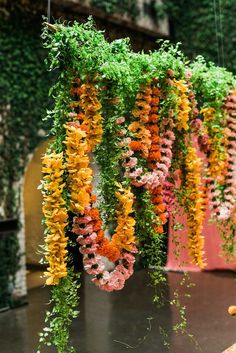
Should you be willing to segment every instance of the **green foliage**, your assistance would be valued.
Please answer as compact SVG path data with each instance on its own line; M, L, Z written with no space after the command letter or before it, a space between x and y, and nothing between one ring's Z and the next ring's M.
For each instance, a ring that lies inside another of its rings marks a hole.
M162 267L165 261L166 252L165 239L165 235L156 233L154 227L159 225L157 217L154 211L154 207L152 203L150 194L148 190L134 190L136 198L136 236L140 244L140 249L139 253L144 259L144 263L148 266L152 266L156 268ZM153 276L156 278L159 276Z
M206 63L204 57L198 56L194 62L190 66L193 74L191 80L193 83L197 97L202 109L206 106L210 106L220 111L227 95L230 89L236 85L236 81L234 75L223 67L219 67L212 63Z
M49 126L42 122L42 118L45 113L46 106L49 105L48 94L48 89L50 78L43 64L44 56L38 34L40 25L37 21L32 25L34 18L26 18L17 13L12 15L9 20L1 20L0 26L1 30L0 46L2 54L0 58L1 71L0 84L1 95L0 98L0 110L5 120L1 122L2 126L3 144L0 149L0 157L2 166L0 174L0 201L4 203L4 217L15 217L18 209L18 194L13 194L9 195L10 190L14 190L13 184L18 181L24 170L29 153L37 146L42 139L40 131L46 134L48 133Z
M79 274L75 274L71 271L67 277L61 279L58 285L53 286L52 291L52 297L50 303L52 305L52 309L46 312L46 317L45 321L47 326L43 328L43 332L39 334L40 336L40 345L36 353L41 353L41 345L51 346L54 345L57 349L57 353L74 353L77 351L71 346L69 346L69 328L73 319L77 317L80 313L76 309L79 303L78 290L79 287L78 280L80 276Z
M18 183L23 174L29 155L49 131L49 125L41 120L45 114L46 106L50 105L48 97L48 90L51 79L51 75L47 73L43 61L45 56L39 35L40 31L40 23L39 18L32 15L22 15L22 13L13 11L8 19L1 18L0 25L0 46L1 50L0 61L1 70L0 79L0 129L1 133L0 154L0 161L1 165L0 174L0 199L1 211L0 218L18 218L20 209L20 186ZM18 267L20 257L18 239L15 233L0 239L1 266L0 275L1 279L0 294L0 298L4 298L5 304L10 301L11 292L14 287L14 277Z

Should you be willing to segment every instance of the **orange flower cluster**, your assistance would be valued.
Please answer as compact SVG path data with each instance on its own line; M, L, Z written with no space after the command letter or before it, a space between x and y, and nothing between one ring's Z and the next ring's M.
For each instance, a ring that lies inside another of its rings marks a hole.
M178 91L178 114L176 118L176 126L179 131L184 130L186 130L185 131L189 129L188 123L191 110L191 106L190 101L187 94L188 90L188 85L182 80L178 80L174 79L173 82Z
M203 227L204 213L204 202L203 195L201 189L201 159L197 157L197 152L195 148L189 145L185 161L186 169L186 197L185 204L187 216L188 233L189 245L188 243L189 251L190 255L194 264L198 265L199 267L203 268L205 267L204 258L203 260L204 253L203 249L204 245L204 239L202 235L201 235Z
M151 94L152 98L150 103L151 107L148 123L148 130L150 131L151 139L151 144L148 157L148 167L153 170L157 168L157 162L160 161L161 156L160 147L160 138L158 134L159 130L157 123L159 119L158 113L159 105L159 100L160 92L157 87L152 87L152 91ZM163 233L163 224L165 224L167 220L165 212L167 207L163 201L163 189L161 184L159 186L151 190L152 201L155 207L154 211L158 218L161 223L154 228L157 233Z
M93 229L93 231L97 234L96 243L97 245L98 243L98 248L97 253L101 255L106 257L108 260L113 262L119 259L121 255L119 249L110 241L105 237L104 232L102 228L102 221L101 219L99 210L96 208L89 208L85 210L85 215L91 218L90 224L92 225Z
M150 137L150 133L146 127L146 123L148 122L149 118L149 114L151 109L150 105L151 99L151 89L150 85L145 86L147 87L141 89L136 98L135 107L133 111L132 110L132 114L136 119L136 121L131 123L128 128L130 132L132 132L135 136L135 140L131 141L129 145L130 149L134 151L140 151L143 156L146 157L148 156L149 150L151 143Z
M70 192L70 208L73 213L79 213L83 214L85 207L89 205L90 201L91 185L93 176L93 172L89 165L90 161L88 155L88 150L89 150L86 132L82 130L78 122L70 122L63 126L66 128L66 137L64 142L66 146L66 166L68 173L68 185Z
M102 117L100 113L101 108L101 104L98 99L98 93L94 83L87 83L81 85L80 90L81 90L79 106L81 107L85 114L80 116L83 118L82 126L83 125L87 127L87 139L88 137L90 151L93 151L100 142L101 142L103 130L102 127Z
M66 261L67 252L66 248L67 244L67 238L65 235L65 228L68 224L67 219L67 211L65 207L65 202L62 196L62 193L65 185L63 182L63 175L65 167L63 163L63 153L52 153L50 154L46 154L42 159L43 166L42 171L44 175L42 183L43 205L43 212L45 219L45 223L47 227L47 235L45 241L47 245L47 252L45 257L49 265L46 272L43 273L47 279L46 282L47 285L54 285L59 283L60 278L67 276Z
M210 107L200 110L204 117L204 126L209 136L209 146L208 169L208 177L220 182L224 182L224 176L227 166L227 156L224 150L224 142L225 136L220 137L219 132L220 134L220 128L214 123L215 117L215 108Z
M119 202L118 204L116 213L117 217L117 225L114 233L110 241L106 238L102 229L102 221L100 217L99 211L96 207L86 211L86 215L92 218L91 222L93 229L97 234L96 242L99 246L97 252L100 255L107 257L111 261L115 261L119 259L121 255L121 251L124 249L128 251L132 250L135 243L135 237L134 232L135 222L134 218L130 214L134 213L133 206L134 196L129 188L125 189L118 183L119 189L116 193L116 196Z

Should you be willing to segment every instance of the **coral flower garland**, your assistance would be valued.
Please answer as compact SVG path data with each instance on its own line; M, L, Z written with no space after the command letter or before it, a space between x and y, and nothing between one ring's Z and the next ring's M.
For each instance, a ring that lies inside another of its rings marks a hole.
M186 175L185 206L187 215L188 237L188 246L190 255L192 259L193 263L202 268L206 267L203 259L204 253L203 249L204 243L204 239L202 235L201 236L203 226L204 214L204 209L205 201L200 187L201 185L201 162L200 158L198 158L196 149L188 145L186 160L185 158L186 170L187 174Z
M43 180L41 185L43 197L43 212L45 219L45 223L47 227L45 242L46 242L46 254L45 258L49 265L46 272L43 274L47 277L46 284L49 285L54 285L59 283L60 278L67 276L66 260L67 252L66 248L68 239L65 235L65 228L67 225L67 211L65 207L65 202L62 195L65 184L63 181L63 175L65 168L63 161L63 153L50 153L52 154L47 154L42 158L43 167L42 171L44 175Z

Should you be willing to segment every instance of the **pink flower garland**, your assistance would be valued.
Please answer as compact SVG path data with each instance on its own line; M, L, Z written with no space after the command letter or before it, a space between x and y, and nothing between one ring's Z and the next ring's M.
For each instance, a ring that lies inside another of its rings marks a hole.
M74 217L72 230L75 234L79 235L77 239L80 245L80 252L84 255L83 260L84 268L88 274L95 276L92 280L100 289L110 292L116 290L121 290L124 286L125 281L133 274L133 267L135 260L134 254L137 253L137 249L135 245L133 245L132 252L123 251L114 270L110 272L105 269L103 257L97 254L98 247L97 240L98 234L93 230L92 218L89 216L79 217Z
M235 210L236 202L236 139L236 91L229 94L226 100L225 108L229 116L226 119L227 126L225 131L227 138L228 164L228 168L227 173L225 177L225 182L226 186L223 193L224 202L215 202L216 209L217 213L217 218L220 220L227 220L231 218ZM220 194L215 192L214 196L217 198Z

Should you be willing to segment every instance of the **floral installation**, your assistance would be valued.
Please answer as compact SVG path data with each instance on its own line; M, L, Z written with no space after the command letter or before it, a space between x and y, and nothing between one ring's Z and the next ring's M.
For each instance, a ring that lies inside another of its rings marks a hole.
M43 35L45 46L49 51L48 62L50 71L57 69L58 79L52 91L55 102L54 110L48 113L48 118L52 123L52 133L54 141L43 158L43 210L46 228L45 237L46 285L52 285L53 310L47 313L47 325L40 339L45 344L53 344L59 353L72 353L76 350L69 346L69 327L72 318L77 316L79 276L74 270L68 245L77 245L83 256L84 269L92 278L92 282L101 289L110 292L121 290L134 271L134 265L137 258L149 269L151 282L154 287L166 281L162 271L166 254L166 226L169 218L175 228L175 214L180 210L185 212L187 220L188 245L191 261L202 269L205 265L204 242L202 233L204 216L208 200L214 218L223 230L226 250L232 254L234 247L235 221L235 192L236 82L234 76L226 70L204 62L203 58L197 58L192 64L187 62L177 46L163 43L158 51L147 53L133 53L127 39L121 39L108 43L102 31L96 30L91 19L87 23L63 25L59 23L45 27ZM93 193L94 173L92 167L95 160L98 165L100 177L97 197ZM198 142L200 151L205 154L206 169L193 141L193 136ZM107 261L113 262L113 270L108 270L106 266ZM161 299L157 293L152 301L160 303Z

